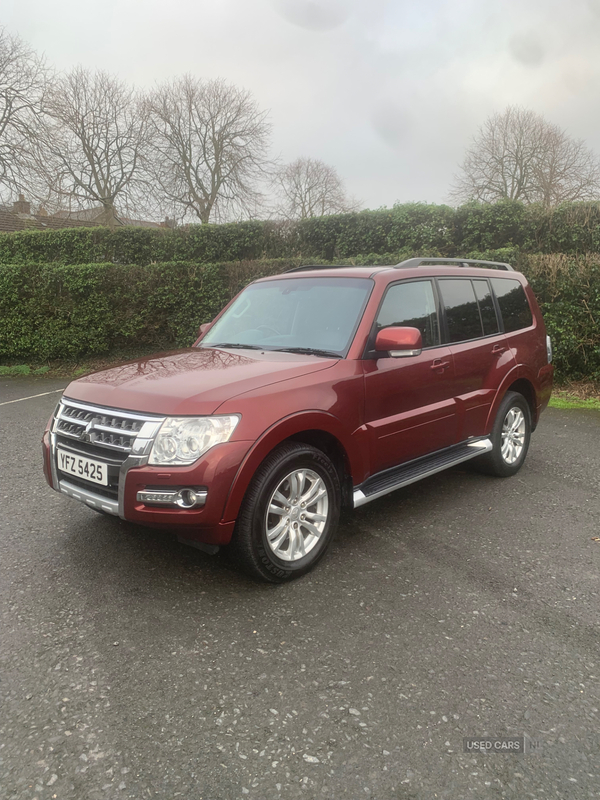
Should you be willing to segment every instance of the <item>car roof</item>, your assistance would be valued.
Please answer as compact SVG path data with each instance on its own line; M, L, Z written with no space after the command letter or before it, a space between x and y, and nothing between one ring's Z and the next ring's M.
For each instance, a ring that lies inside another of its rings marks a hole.
M337 278L374 278L387 272L386 278L390 281L418 277L451 277L455 276L490 277L491 272L496 277L508 277L523 279L522 275L514 270L510 265L499 262L491 262L466 259L431 259L413 258L395 265L372 266L368 265L308 265L294 268L282 273L262 278L255 282L316 277Z

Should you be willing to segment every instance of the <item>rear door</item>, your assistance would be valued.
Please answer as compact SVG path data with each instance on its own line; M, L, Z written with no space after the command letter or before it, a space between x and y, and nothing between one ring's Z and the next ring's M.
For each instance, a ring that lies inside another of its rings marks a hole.
M444 338L452 353L454 364L454 378L457 421L457 441L462 441L472 436L481 436L490 432L485 429L490 409L497 391L504 377L516 363L503 335L488 278L438 278L437 283L444 312Z
M433 281L425 279L405 281L393 284L388 288L377 315L374 336L381 329L391 326L417 327L423 336L423 350L419 356L403 357L376 357L373 353L364 361L366 422L369 438L371 468L372 474L453 444L456 434L453 368L450 348L441 344L438 307Z

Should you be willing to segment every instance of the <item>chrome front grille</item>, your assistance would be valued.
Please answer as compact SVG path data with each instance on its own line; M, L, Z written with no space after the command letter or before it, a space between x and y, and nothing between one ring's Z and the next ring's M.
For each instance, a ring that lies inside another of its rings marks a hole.
M146 464L155 438L165 418L116 409L95 406L63 397L56 412L50 435L51 442L53 485L59 491L85 503L92 507L115 515L124 516L124 492L125 478L129 469ZM56 452L57 447L93 459L101 459L106 465L108 485L101 485L59 470Z
M60 405L55 419L54 430L59 442L64 436L64 441L76 442L83 451L89 450L98 453L96 448L126 455L134 452L139 454L142 450L146 451L148 443L151 443L164 419L163 417L141 415L133 412L97 407L63 398ZM142 447L138 446L143 442Z

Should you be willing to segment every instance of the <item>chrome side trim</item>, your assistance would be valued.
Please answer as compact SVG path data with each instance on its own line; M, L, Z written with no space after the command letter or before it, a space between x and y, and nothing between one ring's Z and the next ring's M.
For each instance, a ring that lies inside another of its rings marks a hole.
M149 456L154 442L154 438L146 439L136 438L133 444L131 451L133 455L138 456Z
M359 507L399 489L404 487L456 465L476 457L493 449L493 445L490 439L481 439L468 444L468 446L473 452L461 455L452 461L441 466L434 466L420 474L411 476L400 481L373 494L365 495L361 489L355 489L353 493L353 508Z
M393 358L411 357L420 355L423 349L414 349L412 350L390 350L389 355Z
M56 462L56 433L54 433L54 422L51 428L49 437L50 439L50 458L52 482L52 486L56 491L60 491L60 483L58 478L58 474Z
M117 501L102 497L90 491L71 484L68 481L62 480L59 483L59 491L64 494L72 498L80 501L92 507L113 515L118 516L119 514Z
M149 455L137 456L139 455L130 455L125 460L121 466L119 471L118 494L118 514L121 519L125 520L125 491L126 477L129 470L133 468L143 466L147 464L149 459Z

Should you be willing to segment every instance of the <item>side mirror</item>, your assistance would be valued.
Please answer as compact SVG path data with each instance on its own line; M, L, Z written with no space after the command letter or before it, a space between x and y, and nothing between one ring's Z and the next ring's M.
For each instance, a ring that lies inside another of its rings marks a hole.
M212 325L212 322L207 322L209 323L204 323L200 325L198 333L198 336L201 337L205 334Z
M410 327L388 327L379 331L376 338L375 347L376 351L381 352L388 352L392 358L416 356L420 354L422 350L422 337L421 333L418 329Z

